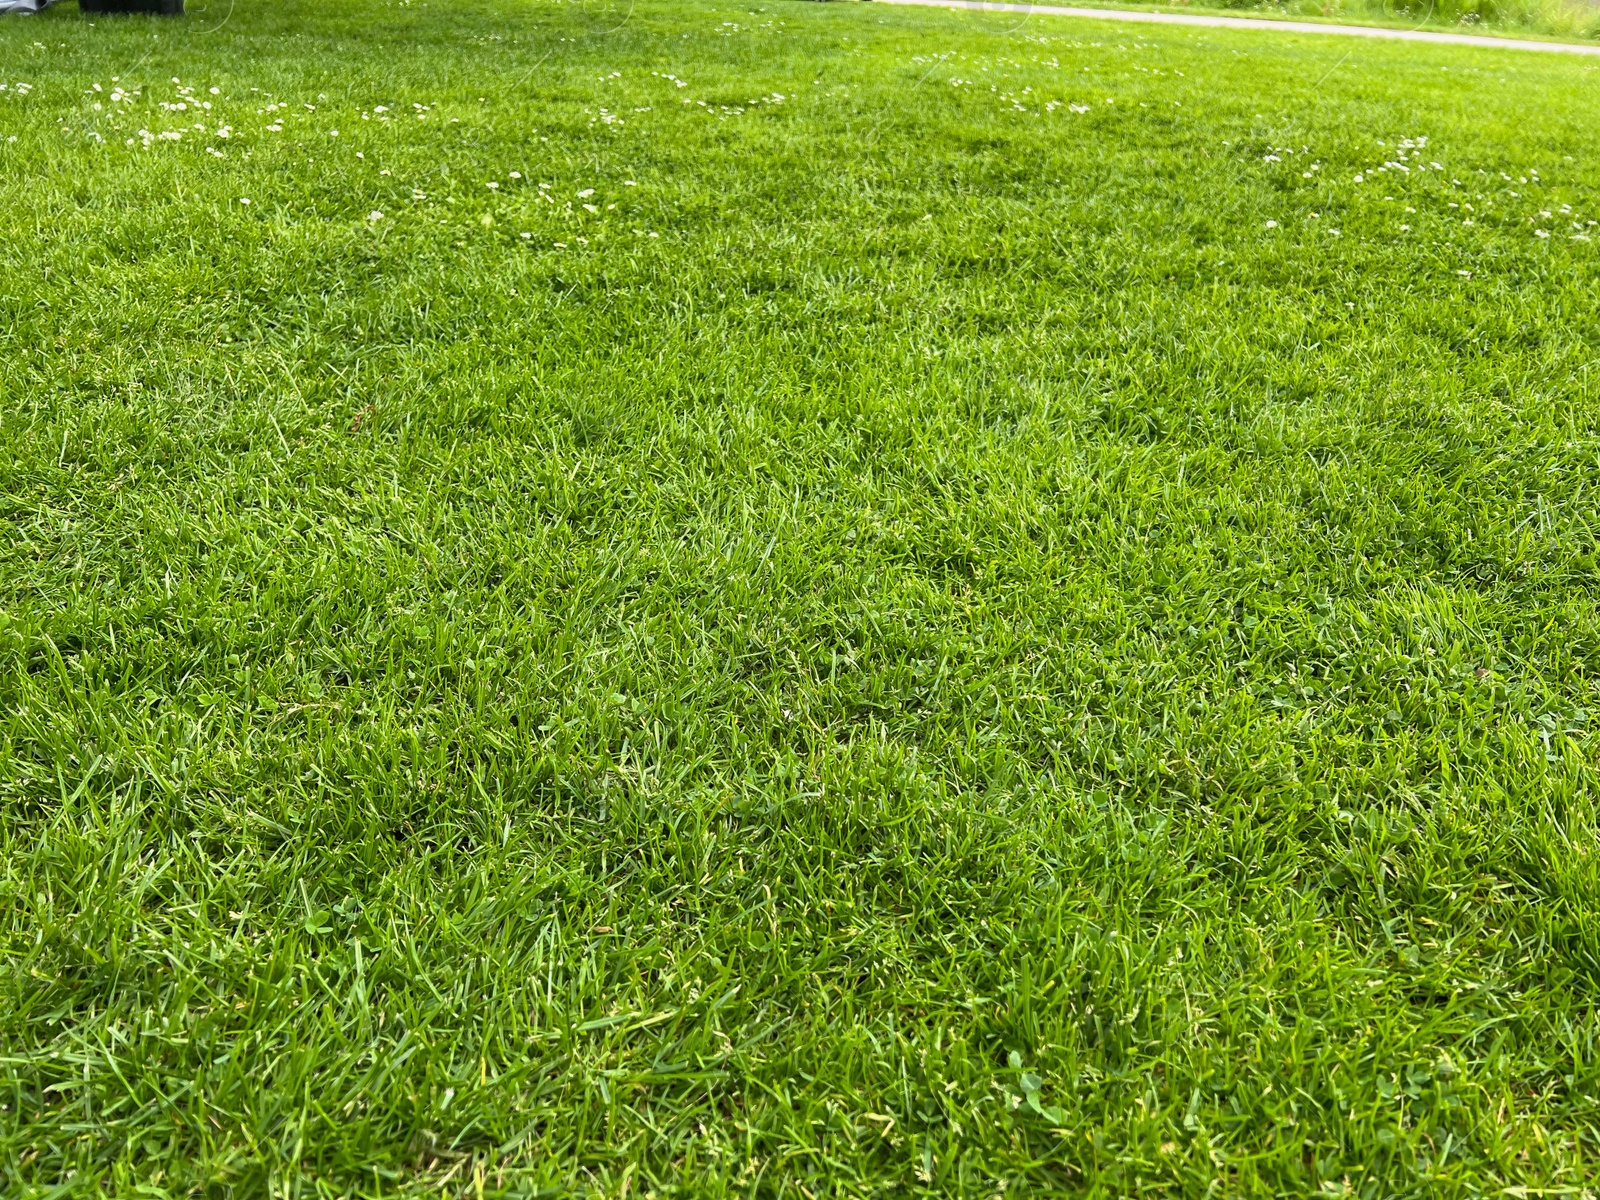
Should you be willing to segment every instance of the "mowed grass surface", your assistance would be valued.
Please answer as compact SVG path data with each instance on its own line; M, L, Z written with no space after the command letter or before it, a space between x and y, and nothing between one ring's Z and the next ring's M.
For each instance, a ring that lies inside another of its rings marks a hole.
M1592 1186L1600 1153L1600 887L1593 724L1598 664L1595 67L1548 57L834 5L249 3L175 22L48 16L0 23L0 1181L5 1196L684 1195L1439 1195Z

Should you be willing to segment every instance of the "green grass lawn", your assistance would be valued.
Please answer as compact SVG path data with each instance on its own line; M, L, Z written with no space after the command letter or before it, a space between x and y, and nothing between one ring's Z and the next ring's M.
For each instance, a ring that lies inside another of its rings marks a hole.
M1600 701L1600 266L1597 65L1550 56L860 5L244 0L172 22L49 14L0 22L0 1194L7 1196L945 1196L1588 1195L1600 1170L1600 810L1592 715Z

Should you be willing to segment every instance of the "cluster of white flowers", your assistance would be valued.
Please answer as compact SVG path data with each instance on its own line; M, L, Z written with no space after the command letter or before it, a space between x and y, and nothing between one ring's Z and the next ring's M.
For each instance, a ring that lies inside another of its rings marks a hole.
M746 28L736 22L726 21L714 28L712 32L720 36L731 36ZM774 22L770 20L749 28L769 29L785 25L783 21Z
M1070 113L1083 114L1091 111L1090 105L1056 99L1041 101L1034 95L1032 86L1024 87L1020 93L999 92L997 87L992 86L990 91L995 92L1004 111L1027 113L1036 116L1040 116L1051 113L1064 106ZM953 84L966 84L971 82L964 80L952 80ZM1040 104L1038 108L1029 107L1029 103ZM1109 98L1106 103L1114 103Z
M706 110L708 114L723 118L742 115L750 109L764 105L778 105L783 103L789 98L783 94L774 92L769 95L746 101L742 104L726 105L713 105L702 99L691 102ZM686 98L681 102L686 106L690 105L691 101Z
M1585 219L1567 202L1556 203L1538 169L1530 166L1517 175L1477 168L1483 191L1467 192L1468 185L1455 176L1423 188L1422 180L1450 174L1442 163L1430 155L1426 136L1403 137L1392 150L1380 139L1374 143L1391 157L1350 177L1353 186L1374 183L1380 175L1390 174L1392 182L1404 185L1409 195L1382 195L1380 204L1400 203L1403 213L1393 227L1400 235L1422 231L1409 218L1419 214L1419 207L1440 204L1439 215L1466 228L1474 227L1481 216L1491 214L1497 199L1525 200L1525 195L1509 186L1495 195L1492 175L1498 174L1503 184L1545 190L1547 206L1525 217L1525 225L1541 242L1556 236L1553 227L1566 220L1569 240L1591 242L1599 222ZM1312 154L1310 148L1272 147L1264 162L1281 162L1283 154ZM1300 173L1303 179L1316 178L1323 164L1319 160ZM1278 221L1267 220L1266 229L1277 229ZM1358 191L1353 198L1377 200ZM1457 271L1462 278L1471 278L1471 271ZM1487 212L1479 213L1480 204Z
M163 100L158 103L163 111L182 112L194 109L209 111L212 107L212 101L195 95L194 85L184 85L178 77L170 79L175 89L174 99L170 100ZM210 87L209 95L220 96L220 87Z

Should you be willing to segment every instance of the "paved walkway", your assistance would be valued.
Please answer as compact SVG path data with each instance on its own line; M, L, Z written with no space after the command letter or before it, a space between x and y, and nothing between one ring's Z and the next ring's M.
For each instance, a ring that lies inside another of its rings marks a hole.
M1600 45L1537 41L1463 34L1282 20L1087 8L1016 3L990 3L983 0L875 0L880 3L929 6L996 12L1049 15L1126 22L1295 32L1517 50L1600 56Z

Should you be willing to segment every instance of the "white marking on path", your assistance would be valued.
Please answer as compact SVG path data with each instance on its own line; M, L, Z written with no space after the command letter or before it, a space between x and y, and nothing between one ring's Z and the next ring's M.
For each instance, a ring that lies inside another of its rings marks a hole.
M880 3L939 7L997 12L1047 15L1127 22L1297 32L1491 48L1600 56L1600 45L1525 40L1487 36L1282 20L1148 12L1133 10L1114 10L1048 5L988 2L984 0L875 0Z

